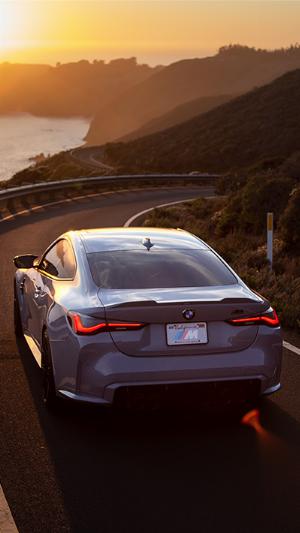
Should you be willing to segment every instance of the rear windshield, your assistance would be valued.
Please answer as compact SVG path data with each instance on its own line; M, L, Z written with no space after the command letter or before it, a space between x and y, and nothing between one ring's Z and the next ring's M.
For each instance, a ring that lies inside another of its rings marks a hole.
M161 250L140 250L99 252L87 254L92 275L95 282L100 288L111 289L144 289L215 286L237 284L236 278L217 256L210 251L199 249Z

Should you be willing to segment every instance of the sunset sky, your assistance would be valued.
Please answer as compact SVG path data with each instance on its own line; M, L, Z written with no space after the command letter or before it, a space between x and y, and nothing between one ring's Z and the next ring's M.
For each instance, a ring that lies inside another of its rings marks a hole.
M185 57L203 56L213 54L219 47L230 42L246 44L259 47L274 48L284 46L300 41L300 2L284 0L276 2L270 0L256 1L214 1L134 0L83 1L63 0L0 0L0 61L56 63L84 58L89 59L137 56L140 62L167 63Z

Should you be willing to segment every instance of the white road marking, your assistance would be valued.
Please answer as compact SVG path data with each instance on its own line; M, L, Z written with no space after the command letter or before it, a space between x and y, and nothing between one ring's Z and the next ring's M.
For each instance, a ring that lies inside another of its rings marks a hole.
M17 216L25 214L29 214L34 211L36 211L43 208L64 203L72 202L74 200L79 200L84 198L88 198L101 195L106 193L93 193L95 194L83 195L79 196L48 203L32 207L33 208L23 210L7 216L0 220L0 222L2 222L13 219Z
M283 341L283 347L288 350L298 355L300 355L300 348L297 347L293 345L286 341Z
M9 507L3 491L1 485L0 486L0 532L3 533L18 533L18 530L15 523L13 518Z
M181 200L162 204L158 205L155 206L139 212L131 217L124 223L124 227L130 227L132 223L133 222L138 218L143 215L156 209L170 206L195 200L197 198L188 198L190 199Z

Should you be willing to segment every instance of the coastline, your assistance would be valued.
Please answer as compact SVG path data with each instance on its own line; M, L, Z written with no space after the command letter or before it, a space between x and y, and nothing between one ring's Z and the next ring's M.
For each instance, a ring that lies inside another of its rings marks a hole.
M84 145L84 138L89 126L89 120L84 118L72 117L65 118L39 117L26 113L0 114L0 182L11 180L15 174L27 170L36 163L30 160L43 153L46 159L48 155L53 156L60 152Z

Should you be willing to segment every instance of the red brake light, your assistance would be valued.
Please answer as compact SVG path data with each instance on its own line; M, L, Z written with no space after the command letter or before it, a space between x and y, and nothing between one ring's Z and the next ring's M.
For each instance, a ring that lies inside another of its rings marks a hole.
M107 327L109 331L126 330L135 330L143 328L146 324L135 322L111 322L107 322Z
M227 320L230 324L239 326L240 325L266 325L270 327L278 327L280 324L278 316L274 309L271 309L262 314L250 317L245 317Z
M79 335L90 335L106 331L112 331L137 330L143 328L145 324L137 322L107 322L103 320L99 322L93 317L84 317L77 313L69 312L68 317L70 324L75 333ZM84 318L88 323L86 324L83 322Z
M71 313L70 314L74 331L79 334L92 334L100 331L105 329L106 325L106 323L105 322L101 322L97 324L91 326L87 326L83 325L80 315Z

